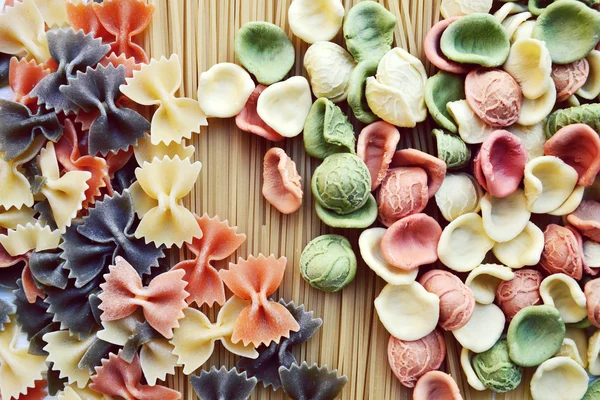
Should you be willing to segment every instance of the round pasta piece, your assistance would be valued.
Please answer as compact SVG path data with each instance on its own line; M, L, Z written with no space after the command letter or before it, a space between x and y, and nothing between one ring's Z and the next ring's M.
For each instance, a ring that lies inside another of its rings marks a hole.
M484 229L482 219L477 213L468 213L462 215L454 220L447 226L444 229L438 243L438 256L441 262L449 268L458 272L467 272L472 270L481 264L489 250L493 247L495 242L487 236Z
M394 28L396 24L396 17L381 4L374 2L360 2L353 6L346 15L343 26L343 31L346 47L358 63L367 60L379 61L391 48L393 41Z
M284 138L265 123L257 113L257 105L258 99L263 91L268 87L259 83L250 96L241 112L236 116L235 121L238 128L244 131L252 133L274 142L282 141Z
M572 278L562 273L550 275L543 280L540 286L540 293L543 303L554 307L560 312L562 320L566 323L576 323L587 317L586 298L578 283Z
M518 119L516 122L519 124L528 126L537 124L543 121L552 111L555 105L557 95L554 81L550 80L547 84L544 94L536 99L523 98L521 105L521 111Z
M463 400L458 387L452 376L440 371L430 371L424 375L418 380L413 393L413 400L427 400L438 396L441 398L449 400Z
M345 100L348 94L350 77L352 72L355 67L355 63L351 55L344 49L340 46L334 43L324 41L320 41L311 45L307 50L304 56L304 66L308 73L313 93L318 98L324 97L334 102L339 102Z
M516 124L506 129L520 139L522 144L527 151L528 161L534 158L539 157L544 155L544 151L543 147L546 140L543 123L538 123L538 124L527 126Z
M514 42L511 48L508 58L503 67L505 71L512 75L521 87L523 96L528 99L536 99L544 95L546 88L550 85L552 66L552 60L544 42L534 39L522 39Z
M371 191L374 191L381 183L385 177L388 170L389 165L396 150L396 147L400 140L400 134L394 126L384 121L379 121L371 124L362 129L358 137L357 148L357 156L366 164L371 176Z
M389 169L377 193L378 211L378 217L381 223L387 227L407 216L422 212L427 205L429 198L427 192L427 174L422 168L414 167L402 167Z
M555 357L544 362L537 368L530 382L531 395L534 400L561 400L564 394L568 393L573 398L581 399L585 394L588 386L588 376L585 370L581 366L571 359L567 357Z
M549 224L544 231L544 249L540 261L540 267L550 274L564 273L576 280L580 280L583 272L583 260L581 252L582 243L582 239L579 233L575 230L569 227L565 227L554 224Z
M444 18L448 18L456 16L463 16L475 13L489 13L492 7L492 0L442 0L440 11Z
M588 56L584 59L588 62L589 68L589 72L588 76L583 85L575 94L583 99L592 100L596 99L600 93L600 51L596 50L592 50Z
M200 74L198 93L198 99L201 108L208 117L226 118L233 117L242 111L248 99L256 87L249 74L241 67L235 64L229 63L220 63L214 65L208 70Z
M486 234L491 238L497 242L507 242L517 237L525 228L529 221L531 214L527 207L527 200L522 189L517 189L515 192L503 198L492 197L488 192L480 201L483 224Z
M511 281L515 276L511 269L505 266L496 264L482 264L473 270L472 270L467 277L465 283L472 291L475 297L475 301L480 304L490 304L494 301L498 286L503 281Z
M580 232L594 241L600 243L600 202L589 200L583 200L575 211L567 216L567 221L576 228Z
M471 150L459 136L447 133L440 129L433 129L432 133L435 137L438 158L442 160L446 164L448 169L459 169L467 166L471 159Z
M452 332L456 339L462 346L476 353L480 353L489 350L498 340L501 336L504 329L505 319L503 312L494 303L486 305L475 304L475 308L472 316L468 322L463 327Z
M493 347L487 351L476 355L473 360L473 365L478 377L485 386L494 392L499 393L507 392L515 389L521 383L523 372L523 368L513 363L509 357L508 347L506 339L502 337Z
M589 75L590 69L589 62L584 57L583 59L567 64L553 64L552 69L551 76L555 84L557 95L557 102L565 101L578 91L586 82Z
M457 133L457 128L453 120L446 107L449 102L465 99L464 86L464 79L461 75L452 74L441 71L428 79L425 86L425 101L430 114L437 124L453 133Z
M507 321L510 322L519 311L525 307L542 304L542 300L539 292L539 288L543 277L539 271L530 269L522 269L524 270L514 271L514 279L499 282L496 293L497 303L504 313Z
M345 12L341 0L294 0L290 5L288 12L288 20L293 33L304 41L311 44L320 41L328 41L333 39L341 28L343 19Z
M483 195L483 190L477 182L474 177L466 173L458 173L454 174L447 174L440 189L436 192L435 197L436 203L443 217L450 222L462 215L468 213L478 213L480 209L480 200Z
M421 339L431 333L435 328L438 322L439 316L439 298L435 295L426 291L420 284L414 282L407 285L395 285L387 284L381 292L374 302L375 308L382 323L391 335L401 340L412 341Z
M521 110L522 92L521 88L517 82L511 75L504 71L499 69L486 69L480 68L469 72L465 80L465 92L468 103L477 116L487 124L493 127L504 127L512 125L518 120Z
M433 197L443 182L447 168L444 162L436 157L422 151L415 149L409 148L397 151L394 155L391 165L393 167L420 167L427 172L428 180L428 197Z
M342 110L331 101L326 98L320 98L315 101L311 107L305 122L303 135L305 152L312 157L320 159L324 159L333 154L345 152L355 154L355 136L353 127Z
M295 164L282 148L271 148L265 155L264 159L263 174L263 181L262 193L266 200L284 214L290 214L296 211L301 207L303 194L301 182L301 178L297 171Z
M534 159L528 162L525 167L524 180L524 191L527 199L529 210L533 213L548 213L560 207L568 198L575 188L578 178L577 171L557 157L551 156L542 156Z
M430 29L425 38L423 46L425 55L430 62L442 71L444 71L456 74L464 74L470 71L469 65L462 64L448 59L443 53L440 48L440 42L442 34L451 23L459 19L461 17L449 17L438 22Z
M473 111L466 100L460 100L447 103L447 109L450 114L456 123L458 128L458 132L463 141L468 144L476 144L481 143L490 135L494 132L494 128L488 125L479 118Z
M505 242L495 244L492 250L497 259L505 265L511 268L516 269L526 266L536 265L539 261L544 248L544 235L540 228L536 225L529 221L521 232L514 238Z

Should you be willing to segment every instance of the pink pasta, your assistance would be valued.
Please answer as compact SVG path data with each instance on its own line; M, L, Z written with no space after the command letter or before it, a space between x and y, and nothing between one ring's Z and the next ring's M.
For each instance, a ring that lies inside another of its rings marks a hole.
M394 155L390 166L394 168L399 167L419 167L425 170L428 176L428 194L431 199L441 186L445 177L447 168L445 162L431 155L416 149L404 149L396 152Z
M78 1L66 1L67 16L70 24L75 31L82 30L86 33L91 33L96 38L101 38L104 43L109 43L114 41L114 35L108 32L100 22L93 7L94 2L84 2L80 0Z
M388 168L400 139L400 134L397 128L390 124L384 121L379 121L371 124L362 129L358 137L357 148L357 155L368 167L371 178L371 191L374 191L382 182L386 175Z
M266 200L283 214L290 214L296 211L301 207L303 193L301 183L301 178L297 171L295 164L283 149L274 147L268 150L264 157L263 174L263 181L262 193Z
M277 133L277 132L267 125L257 113L257 105L258 99L263 90L267 88L267 86L259 84L255 88L253 92L248 99L245 106L235 119L236 124L241 130L255 134L269 140L277 142L282 140L285 138Z
M28 97L33 88L46 76L50 73L50 70L46 68L41 64L37 64L33 59L29 61L24 58L19 60L15 57L13 57L10 62L9 73L9 85L14 94L14 100L33 109L37 108L37 99Z
M141 64L137 63L133 57L127 58L123 53L118 56L114 53L112 53L103 59L98 63L104 66L108 66L108 64L112 64L113 66L117 67L121 65L125 66L126 72L126 77L133 77L133 72L141 69Z

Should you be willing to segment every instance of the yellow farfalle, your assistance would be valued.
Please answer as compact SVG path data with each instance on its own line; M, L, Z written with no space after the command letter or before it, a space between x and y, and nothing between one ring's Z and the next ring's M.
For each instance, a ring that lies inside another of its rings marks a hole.
M87 182L92 176L90 172L86 171L69 171L61 177L53 143L49 142L45 148L41 150L39 158L40 171L45 181L41 189L41 193L45 196L49 203L55 221L60 232L64 233L67 227L71 225L71 220L77 216L77 212L82 209L82 202L86 199L85 192L88 188Z
M210 357L214 350L215 343L218 339L229 352L248 358L257 358L259 354L251 344L244 346L241 340L235 344L231 340L235 323L239 314L251 303L235 296L227 301L218 314L216 323L212 323L205 314L195 309L189 308L184 309L185 316L180 322L180 326L174 330L174 335L170 342L174 347L173 354L179 357L177 363L184 366L183 372L188 375L204 364Z
M34 215L38 212L28 207L23 207L19 209L15 208L11 208L7 210L0 209L0 227L7 229L16 229L18 225L25 225L29 223L35 223Z
M71 335L67 329L59 331L47 333L43 336L43 340L47 343L44 349L48 354L47 360L54 363L52 369L59 372L61 378L67 378L69 384L75 384L81 389L85 388L90 378L90 372L87 367L79 368L79 364L88 350L97 340L96 335L91 335L87 338L82 340L78 339L77 335Z
M139 145L134 148L134 155L138 164L141 165L145 162L152 162L156 158L161 159L167 156L171 159L178 155L180 159L191 158L195 152L195 147L192 145L185 145L182 141L182 143L171 142L169 145L162 143L156 144L152 144L150 136L147 135L137 143Z
M4 330L0 332L0 396L5 399L19 398L20 394L25 394L28 388L33 388L35 385L35 381L42 379L42 372L46 372L47 368L45 361L47 357L29 354L26 346L18 346L17 343L22 340L24 335L15 321L4 325Z
M143 65L139 71L134 71L133 77L126 79L126 84L120 87L121 92L135 102L142 105L159 105L151 121L151 143L156 144L163 142L167 145L172 142L181 143L182 139L191 137L192 132L198 133L201 126L207 126L206 116L200 107L198 101L188 98L178 98L174 95L180 87L182 82L181 66L178 54L173 54L168 60L164 56L159 60L152 59L149 64Z
M182 204L182 200L192 189L199 175L202 166L200 162L192 162L188 159L181 160L178 155L173 158L166 156L161 159L156 158L150 163L144 162L141 168L137 168L135 172L138 181L131 186L131 193L136 212L141 219L140 223L135 233L136 238L145 238L146 243L154 242L157 247L161 245L182 247L183 242L191 242L193 238L200 238L202 233L192 212L185 208Z
M15 2L13 7L7 7L4 13L0 13L0 52L15 55L25 54L29 57L33 58L39 63L45 63L50 57L46 36L44 19L34 0L24 0L21 2Z
M92 390L86 387L81 389L76 386L78 385L71 385L65 387L63 391L62 391L57 394L58 400L108 400L111 398L107 396Z
M28 223L25 225L19 225L14 229L9 230L6 234L0 235L0 245L2 245L9 255L14 256L24 254L32 250L41 251L53 249L57 248L61 239L61 235L58 230L52 231L49 226L42 226L39 221L34 224Z
M69 25L66 7L66 0L34 0L47 26L51 28L56 27L64 27Z
M18 168L19 164L16 160L6 161L0 155L0 205L6 209L14 207L18 209L22 208L24 206L31 207L34 202L33 195L30 189L30 184L26 177L21 172Z

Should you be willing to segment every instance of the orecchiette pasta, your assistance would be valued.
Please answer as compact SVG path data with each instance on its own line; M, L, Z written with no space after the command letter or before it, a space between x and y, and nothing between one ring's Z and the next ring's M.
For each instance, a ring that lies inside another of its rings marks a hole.
M472 144L482 143L494 130L494 129L486 124L478 117L477 117L468 104L467 100L458 100L447 104L447 109L448 111L455 121L458 127L458 133L465 143Z
M311 45L306 52L304 58L304 66L308 73L313 93L318 98L324 97L334 102L339 102L346 99L348 92L350 76L355 66L354 60L350 54L340 46L332 42L320 41Z
M464 173L457 173L455 174L446 174L442 185L435 195L435 199L439 209L445 219L450 222L462 215L468 213L477 213L480 209L480 200L483 195L483 190L472 175Z
M198 98L199 104L202 110L208 117L227 118L232 117L241 112L250 96L255 89L255 85L250 75L241 67L236 64L228 63L220 63L215 65L200 75L198 91Z
M510 268L517 269L526 266L536 265L539 261L544 247L544 235L540 228L532 222L527 222L525 228L514 238L506 242L500 243L496 243L492 249L493 253L499 261Z
M526 164L524 178L524 192L527 199L529 210L534 213L547 213L557 209L567 200L575 188L578 178L577 171L558 158L553 156L544 156L533 159Z
M291 29L293 33L304 41L311 44L320 41L328 41L332 40L341 28L344 15L344 6L340 0L294 0L290 5L288 12L288 18Z
M488 193L482 198L480 203L482 214L483 226L486 233L490 238L497 242L506 242L511 240L518 236L525 228L530 218L531 214L527 206L527 200L522 190L518 188L515 192L503 198L496 198Z

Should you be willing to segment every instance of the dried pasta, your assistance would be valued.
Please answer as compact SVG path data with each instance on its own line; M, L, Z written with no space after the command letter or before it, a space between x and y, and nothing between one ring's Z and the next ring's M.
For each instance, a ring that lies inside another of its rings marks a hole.
M64 261L60 259L60 253L51 251L35 251L30 254L29 261L29 268L34 279L38 282L45 286L49 286L63 289L66 287L68 280L67 276L68 271L63 268Z
M138 146L134 147L134 155L136 160L139 165L143 165L146 162L150 163L156 158L161 159L167 156L172 159L176 156L183 160L186 158L192 159L195 152L195 147L191 145L180 144L172 142L168 145L161 143L157 145L152 144L150 136L146 135L146 137L138 142Z
M348 381L346 376L337 377L337 370L330 371L326 366L318 367L316 363L310 366L305 361L300 365L294 363L290 368L280 367L279 371L283 388L285 392L291 399L298 400L303 400L307 399L316 400L326 400L335 399L339 394Z
M114 40L114 36L108 32L100 22L97 17L93 7L93 2L89 2L81 0L69 0L65 2L67 15L69 22L75 31L83 30L86 34L91 33L94 37L102 39L103 43L109 43Z
M4 13L0 13L0 52L14 55L25 53L27 57L35 59L39 63L46 62L50 57L46 35L43 16L33 0L24 0L15 3L12 7L5 8Z
M10 87L14 95L14 100L29 107L37 106L37 100L29 96L34 87L52 71L46 68L43 64L36 63L35 60L18 59L14 57L10 59L9 75L8 79Z
M16 256L24 254L32 250L42 251L57 248L60 242L60 232L51 230L48 226L43 226L39 223L28 223L25 225L19 225L14 229L9 230L6 234L0 235L0 243L10 256Z
M191 377L190 382L197 396L203 400L244 400L248 399L255 388L257 381L255 378L248 378L245 372L240 373L234 368L228 370L223 366L218 370L213 366L209 372L202 371L200 375Z

